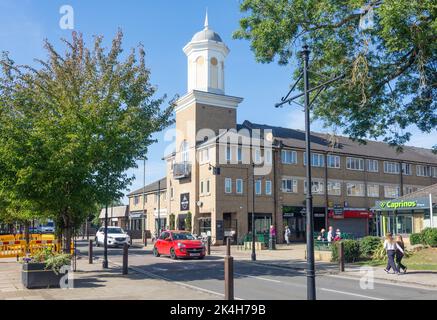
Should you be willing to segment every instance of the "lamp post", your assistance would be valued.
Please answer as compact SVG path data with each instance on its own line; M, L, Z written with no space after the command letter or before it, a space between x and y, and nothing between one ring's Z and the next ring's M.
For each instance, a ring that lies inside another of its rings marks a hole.
M327 88L329 84L330 84L345 77L341 75L334 78L312 88L310 88L309 79L309 72L308 67L310 50L305 43L301 52L303 59L303 72L299 77L286 96L281 99L281 102L275 105L276 108L280 107L286 104L293 102L301 106L303 105L293 101L304 96L305 124L306 156L306 178L307 182L306 203L306 231L307 253L307 267L306 271L307 283L307 300L316 300L315 272L314 253L313 224L313 205L311 175L311 166L310 125L310 107L319 94ZM304 92L296 95L289 98L290 94L294 91L298 83L303 79L304 83ZM310 99L310 92L316 92L311 101Z
M160 210L160 198L161 188L160 184L161 180L158 180L158 235L159 237L161 231L161 227Z
M146 222L145 224L146 215L145 211L146 193L145 189L146 183L146 158L144 155L143 164L143 194L142 201L143 203L142 218L141 222L142 226L141 230L142 234L142 240L145 245L147 241L147 236L145 230L147 229L145 228Z
M255 242L255 236L256 238L255 229L255 164L253 161L252 165L253 171L253 184L252 207L252 248L251 259L252 261L256 261Z

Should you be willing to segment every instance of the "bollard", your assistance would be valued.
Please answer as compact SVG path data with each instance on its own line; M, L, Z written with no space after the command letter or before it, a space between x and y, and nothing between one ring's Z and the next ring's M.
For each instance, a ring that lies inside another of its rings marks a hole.
M145 237L144 246L147 247L147 234Z
M89 260L89 264L93 264L93 241L91 240L89 240L88 255Z
M344 244L341 240L338 245L338 250L339 262L339 266L340 272L344 272L345 269L344 264Z
M234 300L234 283L233 262L233 258L230 254L230 240L231 239L227 238L227 242L226 255L224 259L225 267L224 266L225 274L225 300Z
M210 255L211 255L211 247L210 249L211 243L211 238L209 235L207 238L207 254Z
M125 243L123 247L123 275L127 275L128 273L128 250L129 246L128 243Z

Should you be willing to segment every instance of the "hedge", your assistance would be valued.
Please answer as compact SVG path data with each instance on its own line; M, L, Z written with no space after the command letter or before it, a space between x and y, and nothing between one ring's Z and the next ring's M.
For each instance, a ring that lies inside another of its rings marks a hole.
M437 228L426 228L421 232L422 236L422 243L429 246L433 247L437 247Z
M342 241L344 245L344 256L345 262L349 262L348 263L357 261L360 257L361 254L359 241L355 240L342 240ZM335 242L331 244L332 257L332 261L335 262L339 262L338 251L339 242Z
M371 257L382 242L381 238L380 237L372 236L368 236L363 238L362 238L360 242L360 250L362 255L367 258Z
M412 233L409 238L411 246L412 245L423 244L423 238L421 233Z

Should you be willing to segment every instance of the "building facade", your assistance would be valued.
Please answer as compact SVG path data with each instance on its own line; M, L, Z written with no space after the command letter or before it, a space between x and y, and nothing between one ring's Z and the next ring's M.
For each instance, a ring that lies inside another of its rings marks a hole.
M244 99L225 94L225 60L229 50L218 34L211 30L206 19L204 29L196 34L183 50L187 56L188 68L188 92L178 100L175 111L176 121L176 151L164 158L167 164L165 211L176 216L176 228L184 229L187 216L192 215L192 232L198 234L210 234L214 243L221 244L228 236L240 241L251 229L253 211L255 215L255 227L258 232L267 232L271 224L276 227L279 241L283 241L283 233L285 225L289 226L292 233L291 239L297 241L305 240L305 194L306 190L305 167L305 135L303 131L252 123L247 121L237 125L237 108ZM437 156L427 149L406 146L401 154L385 143L369 141L365 144L356 143L345 137L312 132L311 137L313 179L312 183L315 231L330 225L358 237L373 233L376 228L372 208L377 200L396 198L437 182ZM137 193L129 195L131 211L137 208L132 202ZM147 220L155 221L151 209L146 209Z

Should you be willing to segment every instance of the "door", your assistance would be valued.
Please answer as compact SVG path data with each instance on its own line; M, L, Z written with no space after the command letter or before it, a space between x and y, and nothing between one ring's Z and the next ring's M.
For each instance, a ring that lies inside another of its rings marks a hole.
M305 218L301 216L296 216L298 217L291 217L284 219L284 223L289 227L291 233L290 234L290 241L296 241L294 242L300 241L304 241L305 239Z

